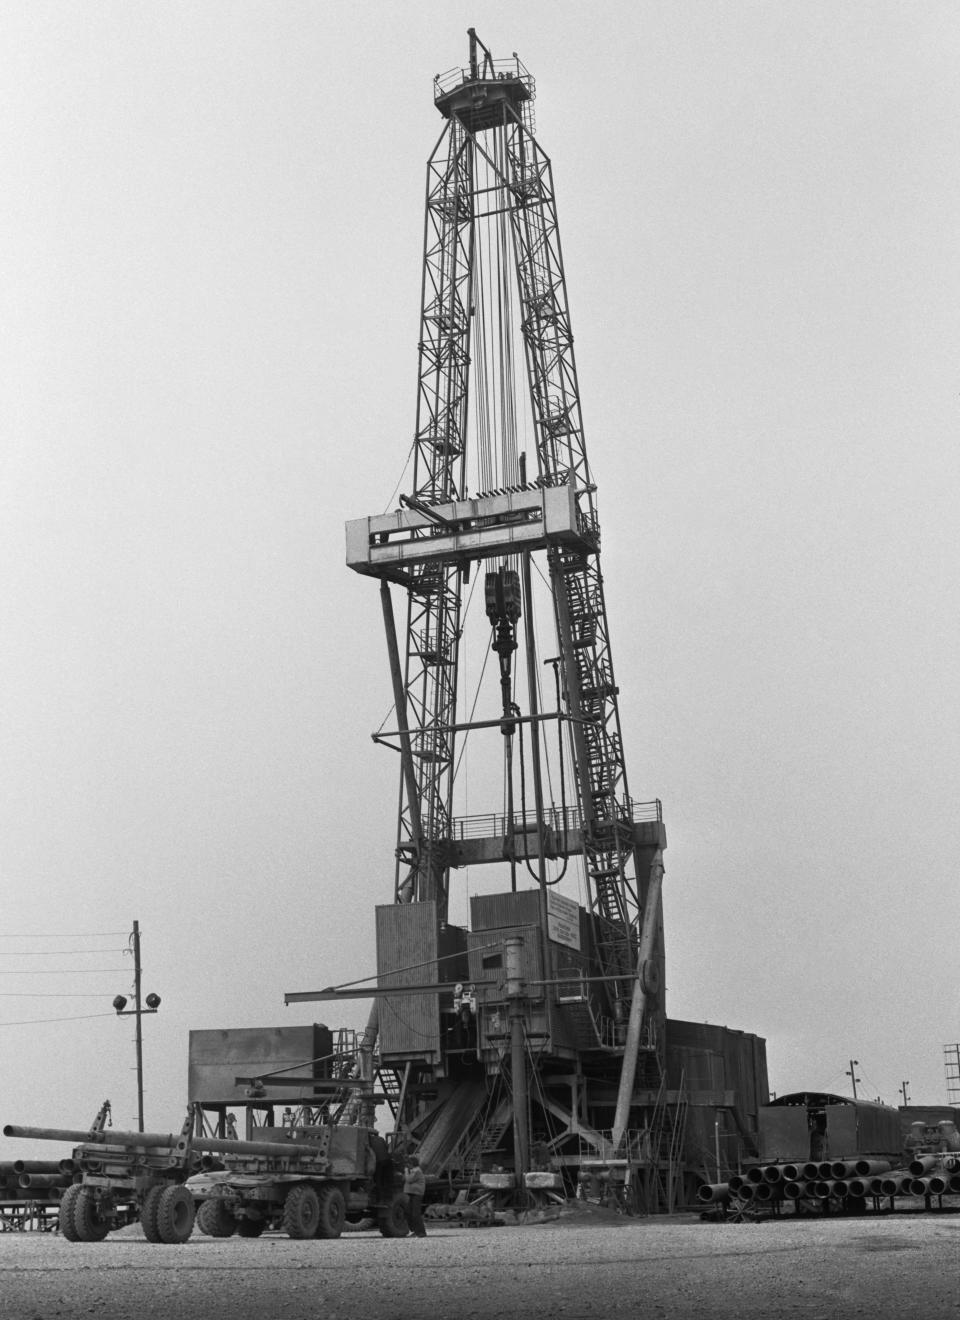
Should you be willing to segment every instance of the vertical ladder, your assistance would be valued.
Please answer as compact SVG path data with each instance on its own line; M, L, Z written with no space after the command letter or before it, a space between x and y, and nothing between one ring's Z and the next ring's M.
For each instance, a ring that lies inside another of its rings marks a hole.
M949 1105L960 1106L960 1042L944 1045L944 1056L947 1096Z

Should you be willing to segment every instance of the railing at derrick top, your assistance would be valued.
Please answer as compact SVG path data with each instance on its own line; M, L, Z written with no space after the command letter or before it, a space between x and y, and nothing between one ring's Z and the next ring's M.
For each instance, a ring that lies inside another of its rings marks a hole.
M515 53L512 58L503 60L484 61L479 69L481 79L489 79L491 67L495 78L522 78L532 92L533 78ZM447 94L465 82L473 81L474 77L470 68L457 66L435 76L434 83L435 98Z
M463 840L490 837L505 837L511 833L511 827L507 817L500 812L454 818L451 822L451 838L454 842ZM543 818L545 827L557 834L581 829L582 813L579 807L572 806L564 808L552 807L545 809ZM627 817L636 823L662 821L662 802L658 799L647 802L637 802L631 799L627 803ZM537 818L535 813L515 814L512 823L513 835L535 832L537 828Z

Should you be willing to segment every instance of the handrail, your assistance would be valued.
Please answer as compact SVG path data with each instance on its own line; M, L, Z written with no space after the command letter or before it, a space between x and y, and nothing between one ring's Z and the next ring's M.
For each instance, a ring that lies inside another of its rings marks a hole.
M499 813L487 813L456 818L451 821L450 837L453 842L484 837L505 837L511 832L506 815ZM573 806L562 809L555 807L544 809L543 820L545 827L557 833L581 829L582 823L582 813L580 807ZM625 818L637 823L662 822L662 802L658 799L647 802L637 802L631 799L626 802ZM537 817L535 813L515 814L512 823L513 835L533 833L537 828Z
M435 98L444 95L464 83L476 80L469 67L456 66L434 77ZM498 77L508 76L532 81L529 72L515 54L511 59L494 60L485 67L491 67ZM489 80L485 74L483 80Z

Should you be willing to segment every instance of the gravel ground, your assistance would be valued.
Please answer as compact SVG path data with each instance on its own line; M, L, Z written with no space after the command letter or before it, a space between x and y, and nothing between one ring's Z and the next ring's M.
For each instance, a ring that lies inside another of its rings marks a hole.
M0 1234L0 1315L5 1320L42 1320L93 1316L108 1320L384 1320L486 1320L497 1317L603 1320L620 1317L794 1320L836 1320L840 1317L910 1320L960 1319L960 1213L899 1213L856 1218L783 1218L748 1224L705 1223L693 1214L664 1219L626 1219L578 1210L546 1224L478 1229L432 1226L428 1239L387 1240L374 1233L351 1233L334 1242L297 1242L271 1235L258 1240L194 1238L182 1247L147 1244L134 1226L98 1244L71 1244L52 1234Z

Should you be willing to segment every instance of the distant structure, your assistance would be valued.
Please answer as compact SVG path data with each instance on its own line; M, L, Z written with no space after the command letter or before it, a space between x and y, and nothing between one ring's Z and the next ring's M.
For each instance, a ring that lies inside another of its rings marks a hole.
M954 1107L960 1107L960 1043L944 1044L944 1058L946 1087L948 1103Z

